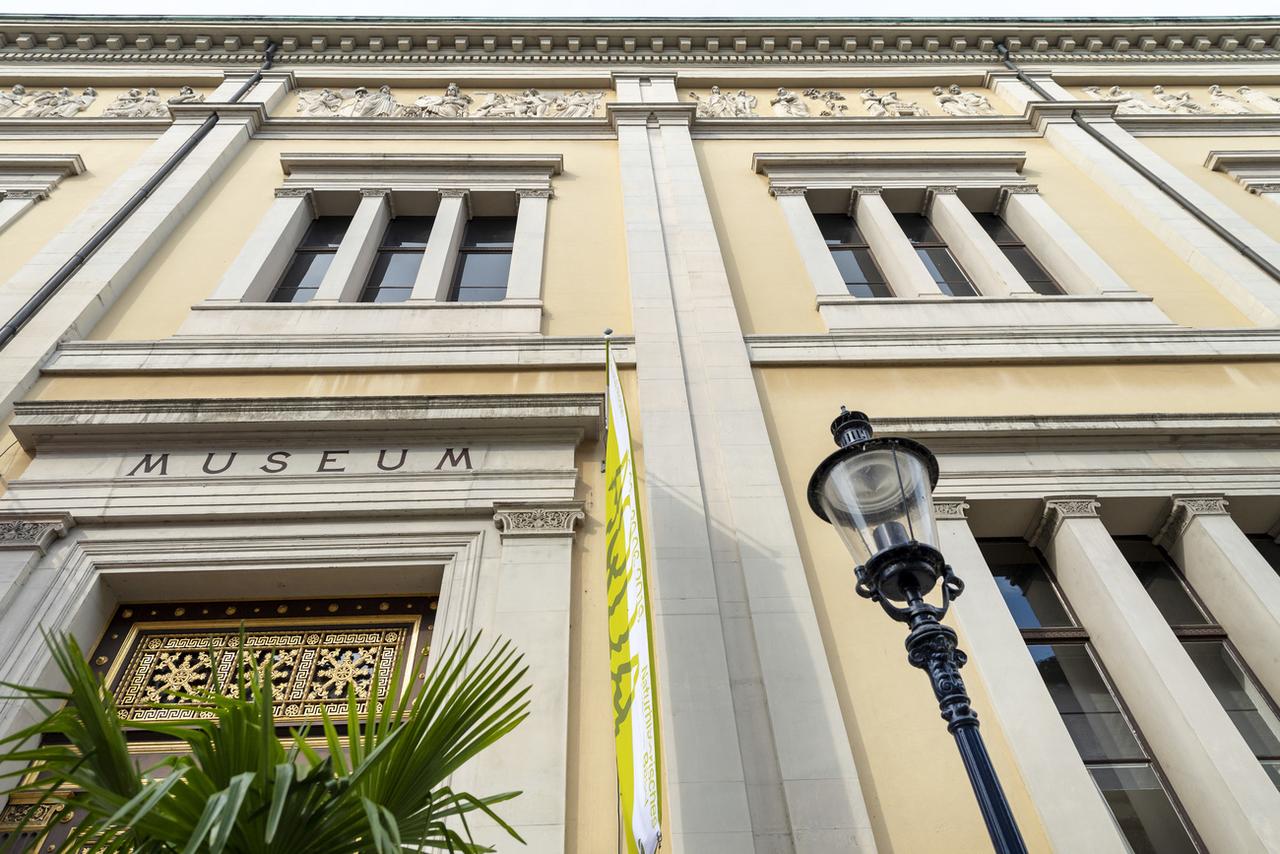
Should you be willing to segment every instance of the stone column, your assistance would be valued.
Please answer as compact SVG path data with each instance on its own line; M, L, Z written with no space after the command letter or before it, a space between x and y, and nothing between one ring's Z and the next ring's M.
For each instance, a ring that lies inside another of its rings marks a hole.
M517 190L519 198L516 221L516 227L506 294L506 300L540 300L542 290L542 279L548 209L551 193L550 189Z
M1046 116L1044 137L1051 145L1093 180L1101 190L1143 224L1177 256L1204 277L1235 306L1257 324L1269 326L1280 324L1280 285L1172 199L1169 195L1118 157L1065 114ZM1086 119L1091 127L1231 232L1274 265L1280 266L1280 244L1125 130L1114 119L1114 106L1103 102L1089 102L1088 111L1112 111ZM1043 101L1031 88L1015 79L1000 79L994 90L1011 104L1020 106ZM1079 101L1076 97L1049 79L1037 79L1055 101Z
M47 193L35 190L11 190L3 193L0 199L0 233L4 232L6 228L18 219L38 201L47 197Z
M1213 852L1280 851L1280 795L1151 599L1097 515L1098 501L1085 497L1046 498L1043 514L1027 538L1046 555L1058 582L1090 636L1093 645L1201 837Z
M934 500L941 549L965 585L964 593L954 601L951 612L970 657L969 669L977 671L986 686L991 708L977 710L984 720L995 720L1009 745L1020 774L1054 850L1064 852L1125 853L1128 849L1102 796L1085 767L989 569L964 515L969 504L956 497Z
M856 223L894 294L904 298L944 296L941 289L928 271L881 196L879 188L857 188L854 209Z
M75 523L69 514L46 515L27 514L9 511L0 513L0 621L4 621L17 593L32 570L42 557L53 540L66 534Z
M1225 498L1221 496L1179 496L1173 498L1170 512L1154 541L1167 550L1182 570L1188 581L1212 613L1271 697L1280 699L1280 578L1230 516Z
M1132 289L1045 201L1035 185L1011 185L1001 190L1000 212L1005 221L1068 294L1087 295L1102 293L1133 293Z
M568 760L568 696L564 686L569 685L571 569L575 525L584 517L580 502L525 502L494 505L494 521L501 533L501 550L497 578L492 587L493 608L486 617L491 640L500 636L513 642L529 670L526 681L531 687L529 717L503 740L501 750L481 754L464 769L466 784L483 793L522 790L520 797L503 806L499 813L523 835L530 854L561 854L565 849L565 832Z
M267 300L285 272L296 249L315 217L311 190L304 188L280 188L275 191L276 199L224 276L210 298L210 302L258 302Z
M807 202L804 187L776 187L770 191L777 199L790 229L792 237L816 292L819 297L836 296L848 297L850 293L825 241L812 211Z
M391 217L390 190L385 187L361 190L361 200L337 251L312 301L318 304L357 301L367 280L383 236Z
M925 209L931 222L962 267L972 278L977 290L984 296L997 297L1036 294L957 195L957 188L950 185L927 188Z
M449 297L458 253L469 217L468 194L462 190L443 190L423 258L418 270L411 297L414 301L446 301Z

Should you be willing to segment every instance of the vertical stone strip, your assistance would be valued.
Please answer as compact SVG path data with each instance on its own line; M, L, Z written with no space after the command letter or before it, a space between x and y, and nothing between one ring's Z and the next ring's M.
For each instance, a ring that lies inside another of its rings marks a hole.
M659 271L638 287L633 264L632 285L647 483L650 489L677 471L689 490L682 498L704 528L698 539L709 543L717 623L704 626L716 631L729 681L753 836L752 850L812 852L874 850L874 842L809 589L689 129L693 107L674 103L674 86L640 86L646 109L615 108L623 147L623 115L645 120L644 138L629 130L631 144L648 146L647 162L624 153L624 178L631 162L647 166L657 208L650 247L663 247ZM681 369L668 382L679 388L681 426L668 460L654 467L650 423L666 426L667 413L649 411L644 389L647 373L675 364ZM629 254L634 257L641 244L633 244L631 196L624 189ZM655 544L656 585L666 582L671 571ZM693 469L665 470L676 459L692 462ZM664 525L651 513L650 529L659 537ZM683 737L701 740L705 735L689 729ZM664 337L660 344L649 339L654 332ZM652 353L659 364L645 366Z

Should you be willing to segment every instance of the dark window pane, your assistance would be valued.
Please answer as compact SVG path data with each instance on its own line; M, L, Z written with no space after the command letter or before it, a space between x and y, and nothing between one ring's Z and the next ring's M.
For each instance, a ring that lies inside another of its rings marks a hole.
M1146 760L1146 755L1137 741L1114 698L1083 643L1029 644L1029 650L1069 733L1084 761L1101 761Z
M1030 252L1024 246L1003 246L1001 250L1030 287L1037 293L1044 295L1062 295L1062 291Z
M999 215L992 213L974 213L974 217L994 241L998 243L1011 243L1018 244L1022 242L1004 220Z
M282 279L280 284L270 298L270 302L305 302L311 298L320 284L334 257L332 253L298 251L294 256Z
M891 297L892 293L884 282L883 277L868 249L852 248L832 249L832 256L850 293L855 296L864 297Z
M1195 854L1196 850L1170 799L1150 765L1146 764L1094 766L1090 770L1134 854Z
M1183 645L1194 663L1256 756L1280 759L1280 722L1262 694L1221 640L1185 641Z
M1117 538L1116 543L1160 612L1170 625L1202 625L1210 622L1196 605L1161 550L1147 539Z
M510 248L514 240L515 217L478 217L470 220L467 225L463 244L464 248Z
M843 214L817 214L815 217L824 238L828 244L843 244L866 245L860 233L853 218Z
M511 257L509 253L463 253L459 258L460 268L457 281L460 288L477 287L501 287L505 292L510 265Z
M916 248L918 255L943 293L952 296L977 296L976 291L948 250L944 247Z
M393 218L389 223L383 237L382 248L425 249L435 217L425 216L403 216Z
M919 243L925 243L942 244L943 242L926 216L919 214L898 213L894 215L900 227L909 240L914 244Z
M1251 536L1250 539L1259 552L1268 563L1280 574L1280 544L1270 537L1266 536Z
M382 287L412 287L423 258L422 252L399 252L383 251L376 256L368 284L367 289Z
M1034 550L1027 543L986 541L979 543L982 553L994 576L1003 598L1019 628L1061 627L1074 625Z
M457 302L486 301L499 301L505 298L506 292L506 287L471 287L460 289L457 296Z
M301 241L300 248L321 249L337 249L351 221L351 216L321 216L314 220Z

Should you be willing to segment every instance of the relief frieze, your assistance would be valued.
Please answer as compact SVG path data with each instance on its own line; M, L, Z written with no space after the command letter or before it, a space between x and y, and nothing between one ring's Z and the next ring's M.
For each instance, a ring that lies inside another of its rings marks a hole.
M44 90L33 90L17 82L7 89L0 89L0 117L31 119L72 118L101 109L95 115L105 118L168 119L171 115L168 105L204 102L205 94L196 92L191 86L181 86L177 93L165 98L155 87L129 89L112 96L102 96L94 87L85 87L76 91L72 87Z
M599 91L544 92L531 88L516 92L478 91L465 94L457 84L450 82L442 92L421 95L411 101L398 99L390 86L385 84L374 89L362 86L349 89L304 89L299 91L295 111L305 117L353 118L433 118L452 119L475 118L591 118L597 116L605 94Z
M1117 104L1116 114L1121 115L1227 115L1280 114L1280 97L1243 84L1229 91L1219 84L1208 85L1205 95L1200 98L1188 91L1170 91L1162 85L1153 85L1148 94L1115 85L1109 87L1094 85L1081 87L1081 92L1089 99Z

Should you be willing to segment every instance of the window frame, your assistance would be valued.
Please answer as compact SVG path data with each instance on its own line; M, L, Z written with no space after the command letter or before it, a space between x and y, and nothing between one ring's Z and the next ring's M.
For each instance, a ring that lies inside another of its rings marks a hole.
M987 235L1033 291L1042 296L1065 296L1067 292L1013 228L1001 213L993 211L974 212L974 217ZM1026 277L1010 255L1007 249L1021 249L1031 258L1048 284L1055 290L1051 293L1043 293L1036 289L1036 283ZM998 239L984 223L991 221L987 217L997 220L1007 231L1011 238Z
M392 231L393 225L399 217L392 216L389 220L377 247L365 282L360 291L356 303L388 304L406 301L412 297L414 282L407 285L408 295L403 299L380 301L375 298L384 288L390 290L404 290L406 286L398 285L391 286L375 285L373 280L378 268L378 262L383 256L404 255L419 255L419 263L416 272L420 270L425 257L431 234L435 227L435 214L412 217L416 219L430 220L426 237L420 248L404 248L402 244L388 245L387 240Z
M283 271L267 297L267 302L284 305L301 304L297 301L276 299L283 289L285 281L301 255L336 255L350 230L354 216L345 214L331 215L314 215L292 251ZM347 223L337 243L318 245L308 244L307 240L312 230L319 221L326 218L331 219L345 219ZM315 287L305 289L312 291L311 296L300 303L309 303L314 299L323 282L324 275ZM331 269L333 261L332 256L325 270L325 275ZM295 286L291 289L295 295L300 289Z
M518 223L518 211L516 215L506 216L472 217L467 220L453 260L452 278L446 302L462 304L479 303L498 303L504 300L509 292L511 272L511 259L514 253ZM496 300L461 300L460 296L463 289L462 280L466 266L466 258L471 255L506 255L508 259L507 278L503 284L504 292L502 297ZM510 220L512 227L512 238L508 245L502 246L481 246L473 247L467 245L467 233L474 221L482 219L503 219Z
M929 250L942 250L963 278L963 286L968 288L971 293L955 293L950 290L958 284L945 280L939 281L935 275L934 281L943 295L952 298L979 297L983 296L970 276L926 214L907 211L892 211L895 221L919 258L932 275L937 266L925 258ZM916 240L903 226L902 217L918 217L924 221L934 236L935 240Z
M861 284L870 291L877 287L884 293L869 292L865 297L853 292L852 288L859 283L851 283L845 280L844 285L850 296L865 299L879 298L877 299L891 298L895 296L870 246L866 241L854 217L848 214L834 213L820 213L814 212L813 215L838 271L839 265L835 260L835 252L841 250L848 250L856 253L860 251L865 252L873 270L878 277L878 282L866 282ZM858 236L860 242L843 242L829 240L822 231L822 217L842 217L848 220L854 233Z

